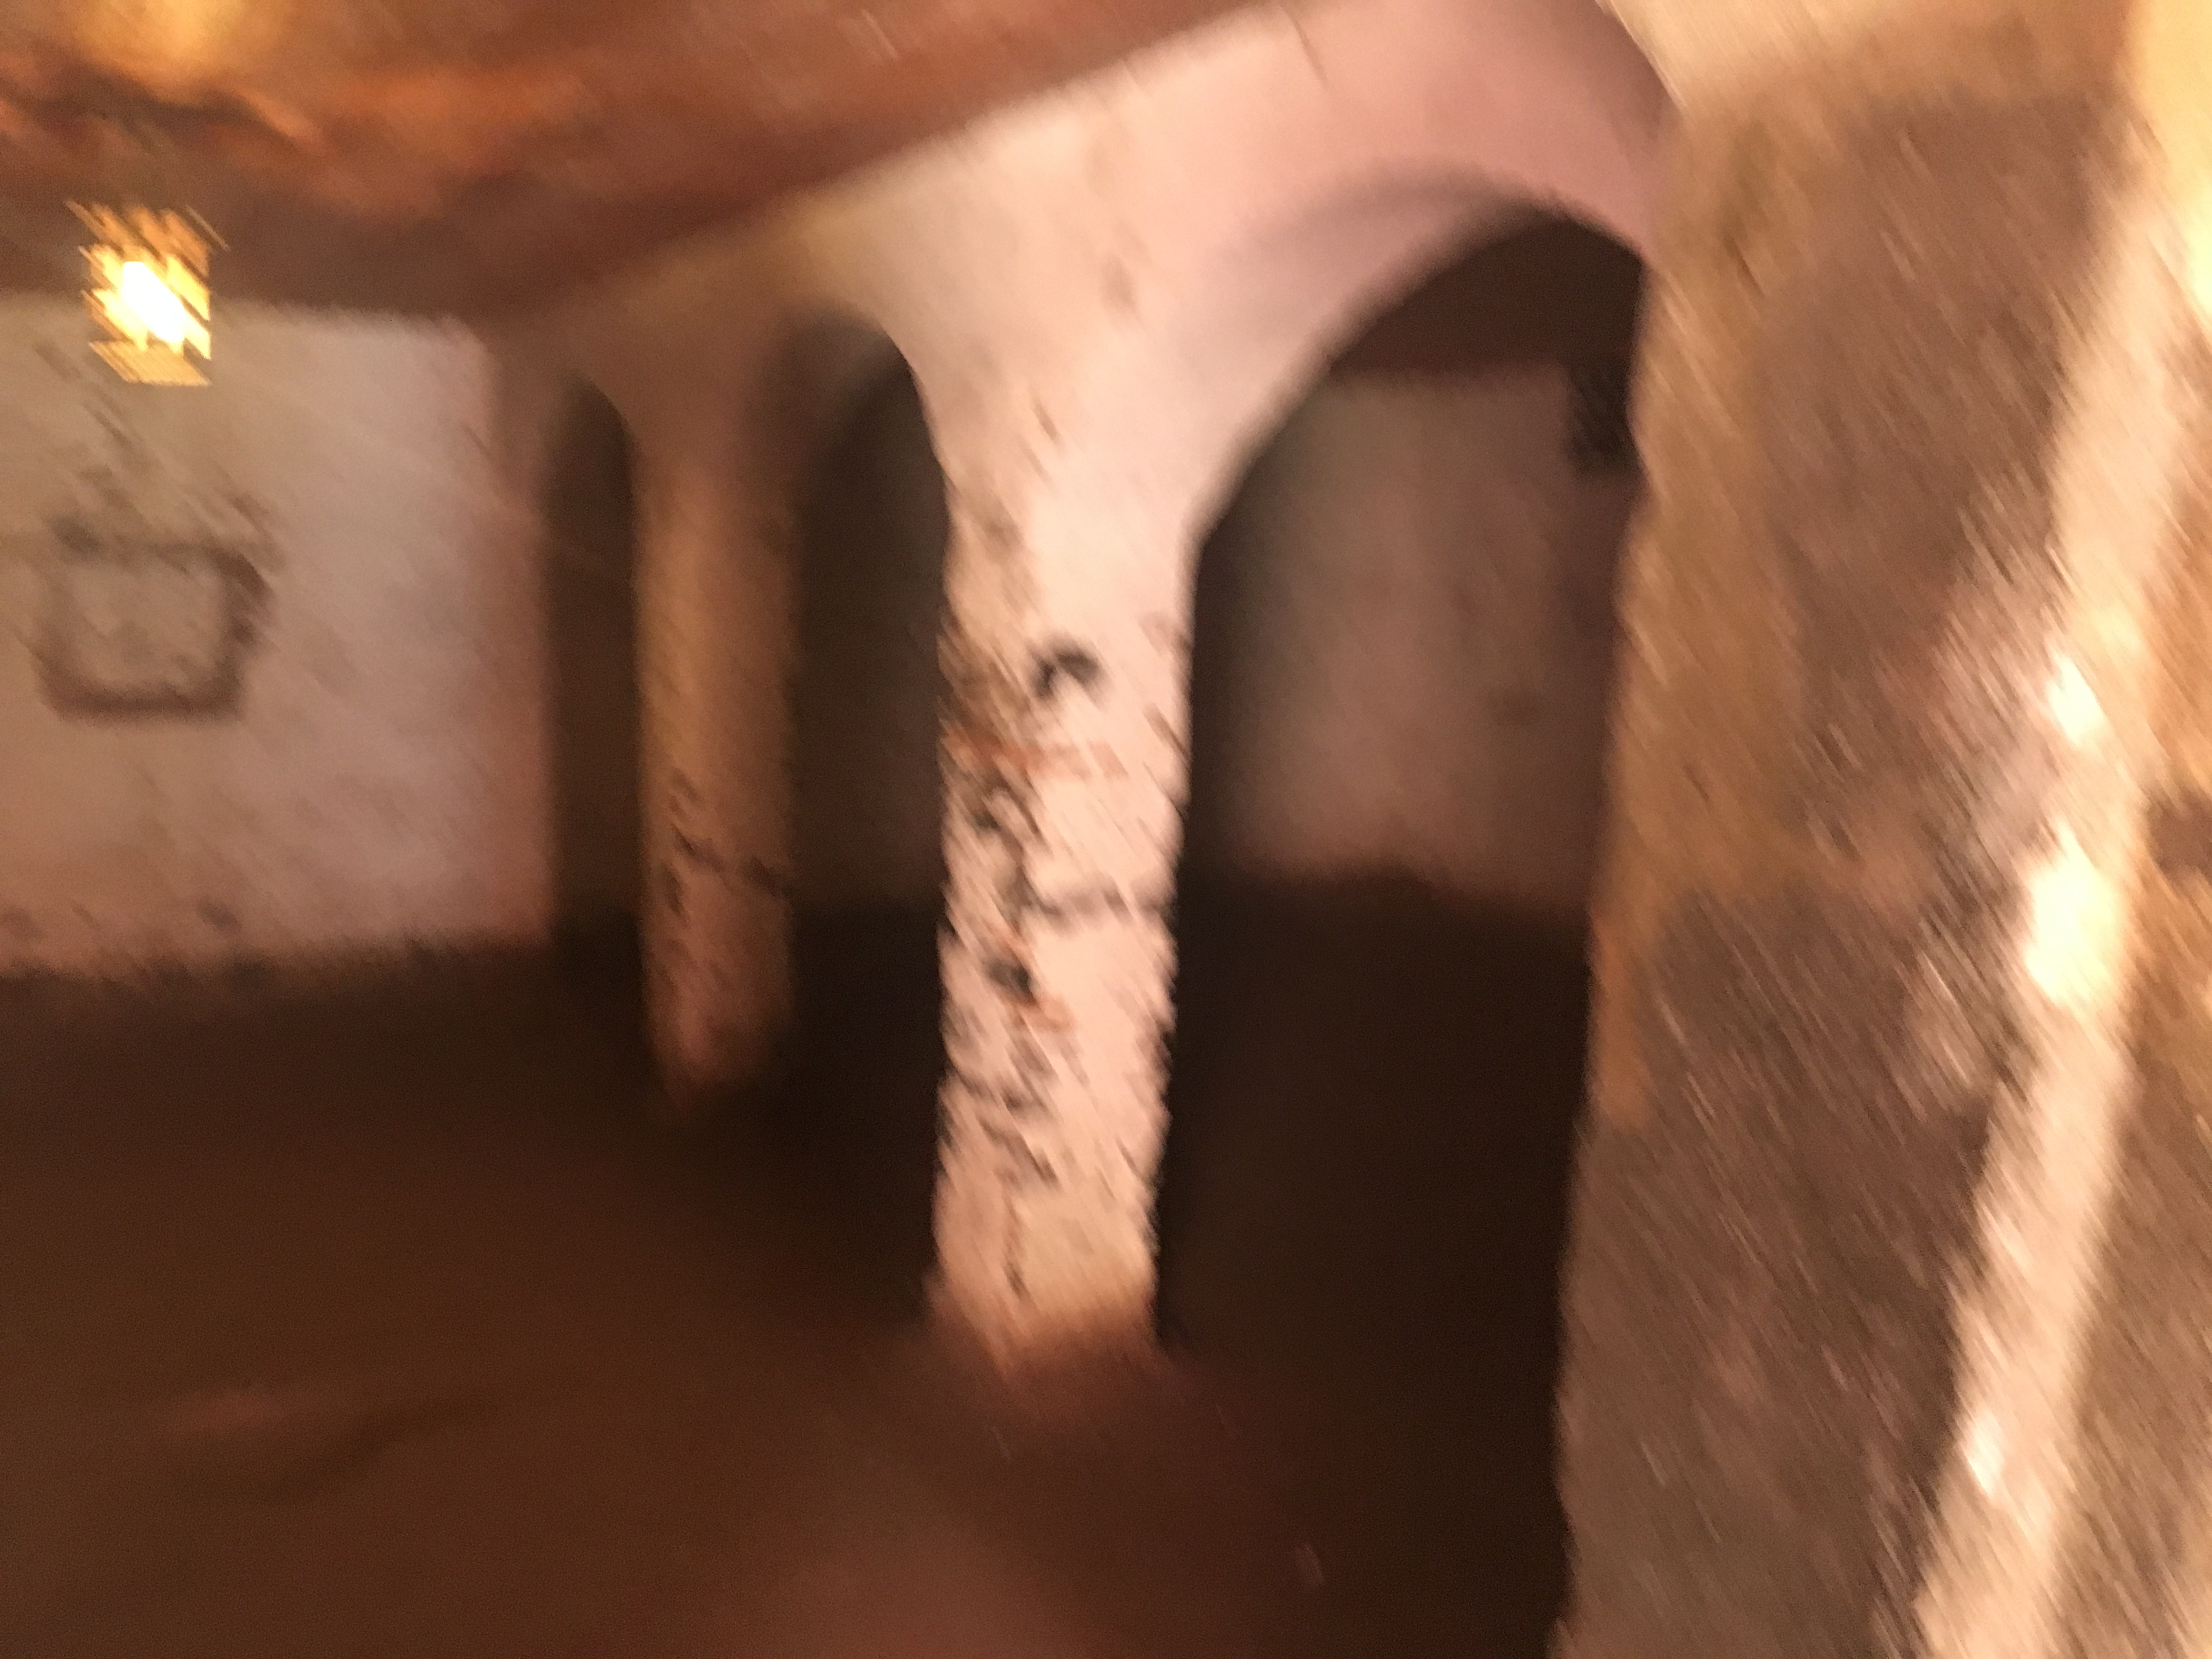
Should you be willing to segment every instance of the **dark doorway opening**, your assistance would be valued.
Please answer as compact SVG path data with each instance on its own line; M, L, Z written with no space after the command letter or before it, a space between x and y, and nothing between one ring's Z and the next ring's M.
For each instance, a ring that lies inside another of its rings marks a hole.
M1162 1332L1243 1394L1255 1421L1284 1446L1314 1572L1329 1585L1282 1652L1542 1655L1565 1587L1566 1540L1552 1474L1559 1272L1585 1060L1587 878L1600 823L1618 555L1638 485L1624 410L1642 272L1632 253L1579 226L1547 219L1476 248L1377 322L1342 355L1257 459L1202 553L1195 575L1192 786L1177 917L1181 953L1168 1150L1160 1202Z
M545 599L550 643L550 735L555 942L562 966L582 978L610 981L636 1003L641 987L639 932L641 889L641 726L637 646L637 538L632 443L621 416L605 394L587 386L573 395L555 443L546 489Z
M882 362L829 437L804 483L799 540L798 667L794 684L795 1040L781 1125L851 1225L865 1285L896 1312L918 1310L933 1260L932 1224L939 1086L944 1063L938 939L945 883L939 730L947 513L945 486L914 376L886 342Z

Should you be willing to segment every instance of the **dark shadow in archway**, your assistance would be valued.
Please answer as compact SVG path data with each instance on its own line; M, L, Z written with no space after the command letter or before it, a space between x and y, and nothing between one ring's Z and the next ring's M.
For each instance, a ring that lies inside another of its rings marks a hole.
M914 377L885 341L884 359L817 459L802 497L799 567L799 665L794 685L795 1037L780 1126L849 1224L864 1289L893 1311L917 1311L933 1259L931 1219L943 1050L937 937L944 888L939 712L947 512L944 483Z
M1192 793L1178 908L1181 958L1168 1150L1160 1206L1163 1334L1236 1384L1260 1431L1280 1443L1316 1589L1309 1620L1274 1634L1270 1654L1541 1656L1565 1585L1565 1530L1552 1475L1560 1262L1583 1081L1587 975L1580 891L1548 909L1509 880L1486 884L1481 845L1503 838L1510 866L1516 834L1480 815L1485 790L1580 789L1590 819L1599 812L1615 562L1635 484L1624 403L1642 272L1626 249L1571 224L1546 221L1476 250L1376 324L1336 364L1255 465L1204 552L1196 574ZM1405 690L1444 639L1486 637L1481 607L1510 604L1569 645L1600 684L1554 685L1540 669L1468 660ZM1488 433L1515 434L1510 465L1481 452ZM1553 831L1520 836L1540 866ZM1452 811L1468 814L1468 845L1454 843Z
M621 416L604 393L586 386L572 395L550 462L546 489L545 602L550 647L550 744L556 945L564 968L620 991L635 1011L642 994L640 967L641 738L637 653L637 558L632 446Z

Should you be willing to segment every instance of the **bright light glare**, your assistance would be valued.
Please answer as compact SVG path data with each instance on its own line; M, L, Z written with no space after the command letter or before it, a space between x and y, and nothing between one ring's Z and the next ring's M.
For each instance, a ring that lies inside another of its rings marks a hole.
M146 333L173 349L179 349L196 331L196 325L184 303L151 268L142 262L131 261L123 265L117 282L117 295L130 315Z
M72 204L72 210L96 239L83 249L92 278L85 295L89 310L112 337L94 343L94 349L128 382L161 386L206 386L207 380L190 360L212 358L207 241L179 214L136 208L123 211Z
M2060 827L2055 853L2028 878L2030 918L2023 963L2035 986L2058 1007L2076 1014L2086 1014L2114 995L2124 976L2128 939L2126 908L2119 888L2094 863L2069 827Z

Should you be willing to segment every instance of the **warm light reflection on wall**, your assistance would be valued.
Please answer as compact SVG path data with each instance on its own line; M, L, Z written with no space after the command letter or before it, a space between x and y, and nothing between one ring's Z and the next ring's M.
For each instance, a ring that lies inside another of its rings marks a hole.
M2146 0L2133 8L2132 33L2139 105L2166 163L2167 185L2180 220L2180 251L2191 293L2206 319L2212 322L2212 102L2204 94L2212 76L2212 8L2200 0Z
M120 214L104 208L74 210L98 240L85 250L91 280L87 293L88 307L109 336L94 348L125 380L143 385L203 386L208 383L200 367L213 357L208 240L178 215L134 209Z
M180 81L244 70L259 65L291 33L303 9L300 0L72 0L69 28L76 47L88 57Z

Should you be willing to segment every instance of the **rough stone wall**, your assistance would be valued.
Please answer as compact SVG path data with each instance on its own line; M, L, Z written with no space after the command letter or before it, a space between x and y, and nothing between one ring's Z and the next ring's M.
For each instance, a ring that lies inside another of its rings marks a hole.
M2212 1472L2201 1429L2212 1408L2212 1366L2206 1365L2201 1338L2212 1309L2212 351L2184 366L2192 420L2175 563L2155 594L2162 620L2149 641L2160 665L2146 713L2166 752L2149 780L2144 852L2130 916L2136 969L2124 1032L2135 1070L2134 1096L2109 1148L2110 1221L2101 1245L2101 1304L2082 1334L2073 1463L2080 1496L2068 1509L2063 1565L2054 1573L2058 1618L2080 1653L2197 1652L2207 1638L2207 1544L2212 1544Z
M544 927L544 871L538 675L540 629L526 514L514 510L491 457L495 382L485 352L460 329L229 308L222 314L214 386L185 391L125 386L92 356L82 305L18 298L0 304L0 972L89 975L532 938Z
M2144 122L2155 148L2148 217L2149 282L2185 278L2195 307L2162 386L2177 426L2172 479L2157 504L2172 514L2170 560L2150 591L2142 717L2157 753L2147 769L2126 1031L2135 1066L2133 1109L2114 1134L2097 1316L2085 1333L2071 1467L2079 1496L2069 1507L2063 1565L2053 1575L2057 1626L2075 1653L2200 1652L2212 1638L2212 1471L2203 1432L2212 1384L2201 1335L2212 1312L2212 1231L2204 1224L2212 1164L2212 114L2201 93L2212 58L2212 16L2200 7L2158 0L2138 13L2131 66Z
M851 364L842 318L889 336L915 370L950 491L947 799L951 928L945 961L952 1066L939 1232L951 1305L994 1341L1052 1343L1143 1331L1152 1275L1149 1217L1171 951L1165 923L1182 807L1189 560L1251 453L1340 344L1472 239L1527 206L1554 207L1638 243L1656 192L1666 103L1619 27L1576 0L1386 0L1243 15L660 262L514 331L517 361L564 361L605 387L628 416L645 456L648 933L656 1037L672 1076L713 1087L744 1080L771 1051L790 996L785 951L793 856L784 689L792 672L794 483L835 410Z
M1613 839L1599 912L1600 1040L1571 1276L1564 1470L1578 1571L1560 1652L1585 1659L1729 1654L1971 1656L2168 1654L2203 1639L2203 1478L2191 1454L2205 1364L2193 1330L2199 1218L2185 1001L2203 989L2191 939L2188 700L2195 654L2203 323L2185 304L2189 194L2175 191L2136 52L2158 5L1774 6L1749 38L1707 39L1694 7L1639 6L1685 107L1676 202L1659 248L1639 420L1653 504L1631 559Z

